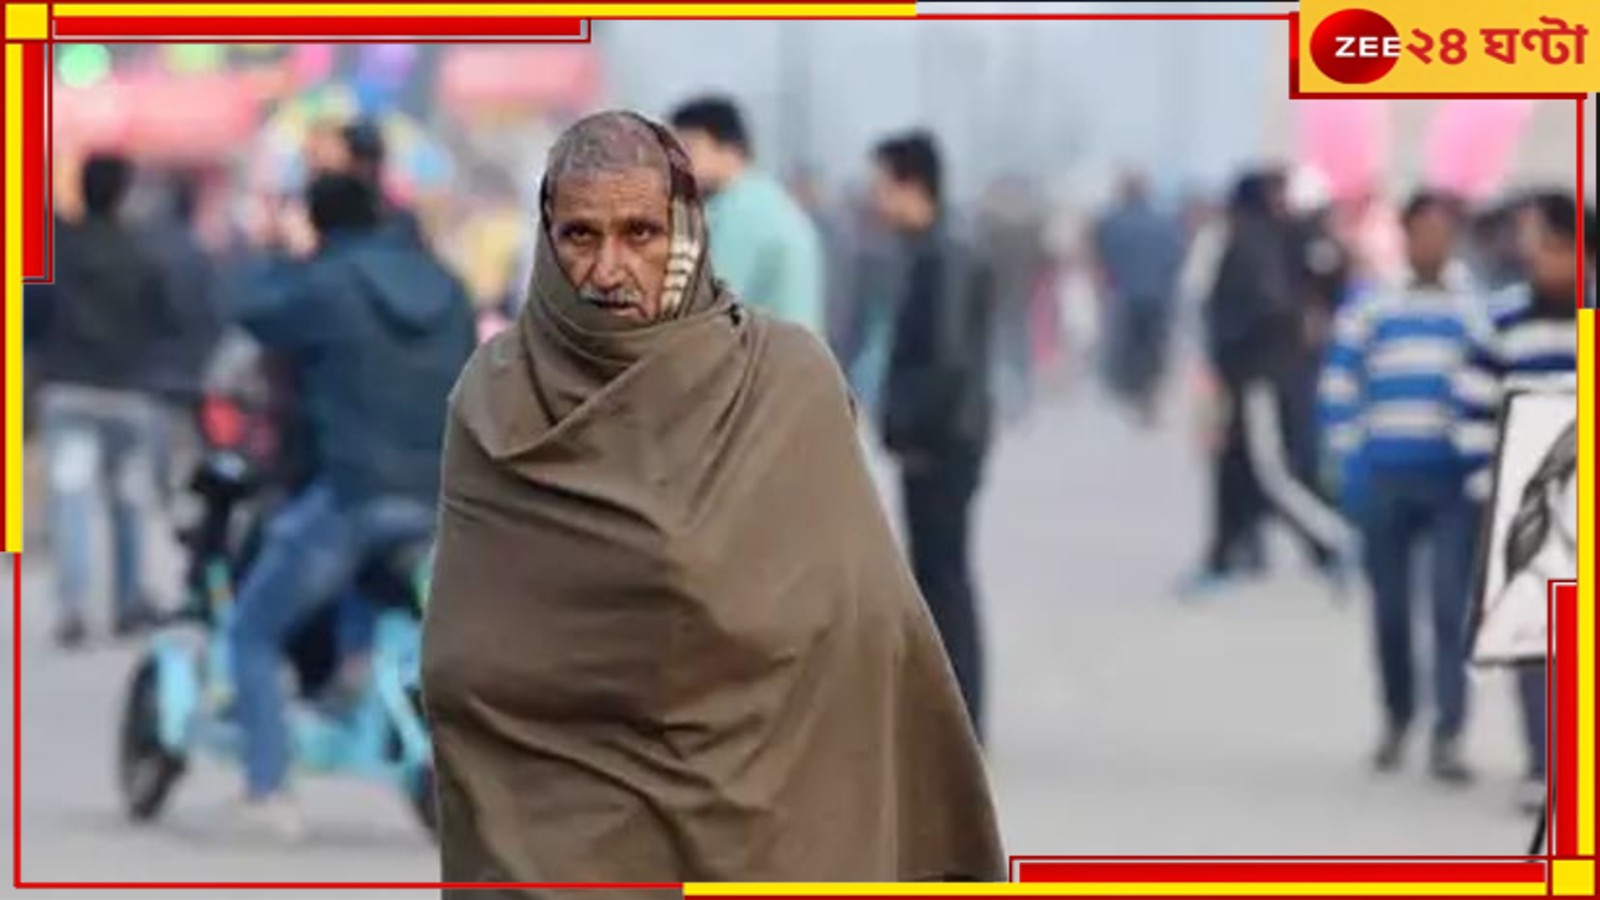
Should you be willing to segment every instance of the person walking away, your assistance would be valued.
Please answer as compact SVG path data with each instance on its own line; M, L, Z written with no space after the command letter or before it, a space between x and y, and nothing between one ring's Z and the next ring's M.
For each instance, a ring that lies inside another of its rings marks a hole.
M1356 537L1344 519L1312 489L1295 477L1284 439L1285 394L1301 340L1303 319L1294 295L1284 198L1285 180L1282 174L1271 170L1245 176L1235 187L1227 243L1205 311L1207 354L1220 391L1225 423L1215 471L1212 537L1200 571L1182 584L1182 593L1193 597L1226 584L1238 571L1265 513L1274 513L1305 542L1314 562L1326 571L1342 566L1354 553Z
M687 154L666 128L632 113L611 110L581 119L558 138L543 171L534 275L516 325L479 350L463 373L448 412L438 548L423 633L422 687L438 775L441 860L447 900L527 895L472 882L1003 881L1006 867L981 756L943 651L873 485L840 368L819 339L734 297L710 265L703 211ZM541 897L583 897L583 891L553 890Z
M1155 209L1143 174L1129 171L1120 179L1116 205L1096 224L1094 238L1096 255L1109 317L1110 351L1106 360L1109 383L1114 393L1130 405L1147 425L1155 421L1160 383L1164 371L1174 298L1184 258L1185 242L1181 223Z
M442 429L449 391L475 345L474 322L464 287L429 254L394 229L382 227L379 200L367 179L329 172L311 182L307 205L317 244L302 258L275 257L246 275L234 311L237 319L265 348L285 355L299 387L314 469L310 483L269 521L264 544L240 584L231 638L247 786L243 813L247 823L293 839L304 828L286 786L290 751L278 674L284 646L297 627L340 598L364 561L392 546L431 535L439 481Z
M826 338L825 274L822 243L815 226L780 182L755 168L752 142L739 109L726 97L705 97L681 105L671 116L672 127L690 154L700 188L710 196L706 208L713 258L718 271L736 294L779 318L799 324L820 338Z
M112 584L115 633L126 636L148 623L154 614L143 587L144 522L154 499L157 410L149 389L159 354L180 327L181 317L157 267L119 216L134 173L131 164L121 156L92 155L82 167L83 220L64 232L56 248L56 283L39 288L33 299L47 308L40 338L41 418L48 457L53 557L61 606L56 638L65 647L79 646L86 637L86 606L97 566L92 549L97 498L109 497L112 543Z
M912 567L945 644L977 733L984 734L983 641L970 557L973 509L992 428L988 354L992 280L973 246L954 233L944 206L941 159L931 134L914 132L885 140L875 148L874 197L879 216L903 238L909 268L894 327L884 401L882 438L901 469L903 502Z
M1418 193L1402 213L1409 270L1407 279L1356 302L1338 315L1319 390L1330 455L1339 462L1343 506L1362 532L1366 575L1374 602L1375 643L1386 720L1373 764L1380 772L1399 768L1416 714L1412 595L1418 551L1426 545L1431 562L1432 686L1436 709L1429 760L1433 777L1448 783L1464 783L1472 778L1459 744L1468 712L1466 642L1477 511L1464 493L1464 468L1453 439L1456 414L1452 380L1467 358L1479 300L1466 280L1449 268L1462 217L1460 203L1444 194Z
M1461 417L1455 439L1467 465L1467 494L1481 509L1487 505L1493 485L1493 464L1499 441L1499 419L1507 389L1517 383L1553 382L1570 387L1577 374L1577 307L1581 300L1576 271L1578 207L1568 194L1553 192L1532 195L1518 212L1519 242L1528 280L1510 288L1490 305L1490 323L1476 334L1468 363L1458 374L1454 386ZM1524 784L1519 790L1518 804L1530 811L1541 809L1546 797L1546 667L1541 664L1520 668L1516 676L1527 757Z
M165 495L175 489L172 472L182 471L183 461L192 458L195 441L187 437L194 414L194 401L200 391L203 374L222 336L223 327L216 262L202 246L195 229L200 187L197 173L179 173L170 180L168 214L150 229L144 238L147 251L160 269L179 322L178 330L156 354L153 387L162 405L157 444L158 484Z

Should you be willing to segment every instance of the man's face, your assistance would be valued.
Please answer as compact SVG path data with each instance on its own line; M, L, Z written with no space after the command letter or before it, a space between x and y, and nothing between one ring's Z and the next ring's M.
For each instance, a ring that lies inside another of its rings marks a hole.
M659 312L670 248L670 207L668 187L663 172L640 167L593 177L568 177L554 186L549 227L559 265L582 299L625 318L640 322L654 321Z
M720 144L706 131L691 128L678 130L676 136L689 156L695 177L702 190L709 193L722 189L733 176L736 164L737 154Z
M873 210L883 223L893 229L904 228L906 219L906 187L898 182L884 166L878 164L874 168L870 191Z
M1576 292L1576 252L1574 239L1557 234L1536 210L1528 209L1521 214L1518 221L1518 241L1521 255L1532 282L1540 290L1552 293Z
M1457 241L1457 222L1450 212L1438 206L1430 206L1414 217L1407 230L1407 252L1412 268L1421 275L1432 277L1441 272L1450 258Z
M346 171L351 167L352 162L347 146L338 131L334 129L317 129L307 137L304 150L306 164L312 176L325 173Z

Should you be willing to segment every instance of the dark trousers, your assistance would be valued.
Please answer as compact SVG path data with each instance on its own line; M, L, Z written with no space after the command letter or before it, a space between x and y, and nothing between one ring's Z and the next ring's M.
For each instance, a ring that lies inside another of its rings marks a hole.
M1267 503L1251 466L1241 418L1237 413L1237 392L1230 392L1230 405L1236 410L1230 414L1227 430L1221 450L1213 462L1213 522L1210 545L1206 555L1206 569L1213 574L1229 574L1239 568L1254 546L1259 546L1260 534L1258 529Z
M902 496L912 568L920 590L928 605L953 669L975 730L983 736L983 665L982 638L970 562L972 504L980 479L982 455L979 451L946 452L917 460L902 473Z
M1278 518L1301 539L1311 560L1320 565L1331 561L1345 539L1346 527L1320 494L1297 474L1292 453L1289 426L1297 410L1285 391L1265 380L1227 384L1228 422L1222 448L1214 462L1213 479L1214 498L1212 535L1205 561L1206 571L1216 575L1234 574L1244 559L1260 554L1260 529L1270 515Z
M1431 548L1430 590L1434 656L1432 662L1434 702L1437 708L1433 732L1436 741L1459 737L1465 719L1467 703L1466 657L1470 586L1478 509L1464 495L1460 477L1455 472L1380 468L1371 471L1362 512L1365 565L1375 604L1375 640L1388 726L1403 731L1409 727L1415 715L1413 620L1413 577L1417 550L1425 544Z
M1153 403L1165 366L1171 315L1167 305L1158 299L1143 297L1121 297L1115 309L1111 338L1114 346L1108 358L1110 387L1125 401L1143 407Z

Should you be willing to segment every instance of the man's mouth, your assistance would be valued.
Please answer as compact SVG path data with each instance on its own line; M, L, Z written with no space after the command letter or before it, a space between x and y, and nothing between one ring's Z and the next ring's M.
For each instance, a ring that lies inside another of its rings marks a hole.
M586 292L581 295L585 301L597 307L616 314L628 317L642 318L644 314L643 306L637 299L625 293L617 293L603 294L592 292Z

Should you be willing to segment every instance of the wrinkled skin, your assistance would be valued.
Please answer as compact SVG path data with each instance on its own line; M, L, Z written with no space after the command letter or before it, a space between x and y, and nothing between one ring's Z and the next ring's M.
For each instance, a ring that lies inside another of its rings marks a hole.
M631 168L608 173L564 178L556 183L550 205L550 235L561 269L584 300L640 324L655 320L659 314L670 248L671 214L668 183L660 171L650 168Z

